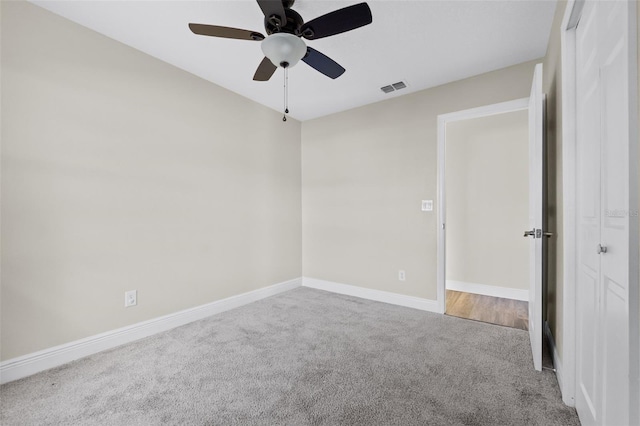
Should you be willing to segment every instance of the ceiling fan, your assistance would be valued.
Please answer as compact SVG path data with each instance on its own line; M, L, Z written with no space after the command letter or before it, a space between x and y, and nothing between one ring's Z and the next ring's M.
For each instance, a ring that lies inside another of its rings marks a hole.
M333 79L337 78L345 72L344 68L336 62L322 53L306 45L302 38L309 40L314 40L342 33L370 24L372 20L371 11L367 3L360 3L333 11L305 23L302 17L291 8L296 0L256 0L264 15L264 26L267 36L255 31L212 25L190 23L189 27L193 33L200 35L254 41L261 41L261 46L265 57L259 65L252 80L257 81L268 81L279 66L286 69L292 67L300 60L325 75Z

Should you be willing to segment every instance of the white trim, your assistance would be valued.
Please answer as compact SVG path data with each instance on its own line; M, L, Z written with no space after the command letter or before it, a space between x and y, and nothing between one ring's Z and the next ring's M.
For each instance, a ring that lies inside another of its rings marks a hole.
M516 289L499 286L452 280L446 280L446 289L495 297L529 302L529 289Z
M523 110L528 109L529 98L522 98L514 100L445 114L438 115L437 122L437 155L438 159L437 190L437 210L438 214L437 223L438 228L437 233L437 304L439 313L444 313L446 304L446 234L445 230L446 208L445 179L446 125L451 122L495 115L503 113Z
M361 298L396 305L432 312L439 313L437 302L434 300L426 299L384 291L355 286L312 278L307 277L303 277L301 286L327 291Z
M436 205L437 207L437 272L436 276L437 282L437 292L438 312L444 314L446 310L446 231L445 227L446 211L445 177L446 151L445 147L446 143L446 125L448 121L445 116L438 116L437 131L437 158L438 164Z
M562 337L563 347L561 356L564 366L563 378L560 386L563 402L570 407L575 407L576 353L576 299L575 295L576 271L576 252L577 248L576 237L576 170L577 147L576 134L576 81L575 58L575 28L568 29L573 9L576 4L576 0L569 0L565 10L561 28L561 48L562 134L563 234L558 237L562 238L563 252L563 266Z
M629 210L637 212L640 207L639 192L639 183L640 173L638 161L640 145L639 136L639 97L638 77L640 70L638 70L638 39L640 35L637 10L638 6L638 1L629 1L628 5L629 33L629 88L630 92L629 101L629 189L630 193ZM640 226L638 214L629 222L629 312L630 354L629 358L630 390L629 401L640 401L640 307L639 303L640 293ZM629 418L631 423L640 424L640 406L631 402L630 407Z
M445 114L438 115L438 120L442 119L445 123L451 122L477 118L484 117L522 110L528 109L529 98L521 98L515 100L492 104Z
M553 363L558 383L560 389L562 389L564 385L563 372L562 363L559 356L553 335L550 329L549 325L546 320L544 323L544 333L547 338L552 355Z
M0 383L7 383L78 359L180 326L272 296L301 286L302 282L301 277L291 280L188 309L96 335L8 360L0 363Z

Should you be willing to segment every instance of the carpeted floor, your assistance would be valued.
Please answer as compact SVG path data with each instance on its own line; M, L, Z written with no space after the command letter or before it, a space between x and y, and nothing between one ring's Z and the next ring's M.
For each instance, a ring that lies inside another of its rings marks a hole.
M535 372L532 366L528 334L522 331L304 288L300 288L8 384L0 388L1 425L149 425L158 424L219 425L579 425L575 411L563 405L555 376L550 372Z

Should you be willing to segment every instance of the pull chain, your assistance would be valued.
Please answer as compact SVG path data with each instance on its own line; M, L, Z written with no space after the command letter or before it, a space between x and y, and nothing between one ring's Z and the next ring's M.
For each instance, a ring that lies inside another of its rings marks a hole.
M284 69L284 108L283 121L287 121L286 116L289 112L288 107L288 67Z

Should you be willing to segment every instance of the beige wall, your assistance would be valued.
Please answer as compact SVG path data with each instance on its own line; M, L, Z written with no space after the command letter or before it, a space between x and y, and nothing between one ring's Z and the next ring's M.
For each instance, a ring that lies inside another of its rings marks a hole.
M447 242L446 247L446 280L525 290L529 289L529 240L523 237L523 232L529 227L528 124L528 110L524 110L471 119L452 122L447 125L446 142L446 165L445 169Z
M545 239L547 252L545 274L547 285L545 293L546 302L543 316L548 322L555 341L558 353L561 358L563 345L562 334L563 272L563 246L562 242L563 234L562 224L563 220L562 167L562 118L561 43L560 38L562 21L567 5L566 1L558 1L547 51L543 64L543 85L546 96L546 170L547 183L546 187L547 195L547 230L554 234L552 238Z
M436 199L436 175L437 115L529 96L535 61L526 63L333 115L304 122L302 126L303 234L303 275L310 277L430 299L436 299L436 212L420 212L421 199ZM398 282L398 269L406 270L406 282Z
M2 301L2 356L3 360L301 276L300 123L292 119L283 124L280 114L27 3L2 1L2 161L1 165ZM124 291L138 289L138 307L123 308Z

